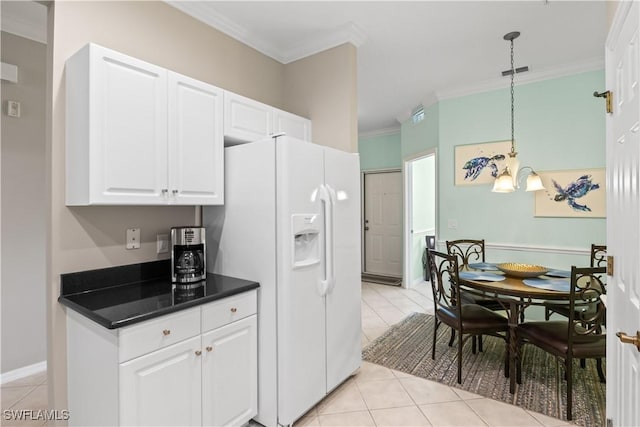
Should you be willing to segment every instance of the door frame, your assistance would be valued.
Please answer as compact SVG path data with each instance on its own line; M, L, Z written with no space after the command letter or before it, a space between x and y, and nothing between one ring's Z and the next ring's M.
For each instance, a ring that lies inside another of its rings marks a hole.
M361 171L361 233L362 237L361 242L361 273L369 273L365 270L366 264L366 244L365 221L365 176L370 174L391 173L398 172L402 173L402 168L384 168L380 169L376 169L366 170Z
M423 158L434 156L434 169L435 191L434 198L435 220L435 226L434 235L436 235L436 242L439 220L439 215L438 204L439 196L438 175L437 148L436 147L417 153L403 159L403 196L404 200L403 207L404 211L403 250L403 278L402 287L410 288L414 285L411 283L412 261L412 212L413 208L412 189L412 182L413 174L412 163Z

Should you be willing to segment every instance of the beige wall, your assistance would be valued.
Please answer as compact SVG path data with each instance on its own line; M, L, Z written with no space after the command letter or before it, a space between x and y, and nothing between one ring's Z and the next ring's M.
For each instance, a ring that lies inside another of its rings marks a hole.
M2 81L1 88L3 109L1 119L1 193L2 220L0 232L2 249L1 302L2 349L1 358L1 372L4 373L46 361L45 269L45 147L46 45L25 38L2 32L1 49L2 61L18 66L18 83ZM21 118L15 118L6 116L6 100L18 100L21 104Z
M313 141L319 144L336 148L351 152L357 152L357 50L352 44L346 44L285 65L284 109L312 120Z
M281 64L187 16L162 2L56 2L49 8L49 56L51 89L49 103L51 120L47 138L47 163L50 168L49 254L47 271L48 351L50 408L66 409L66 328L64 311L57 301L60 273L156 260L155 235L166 231L172 226L193 223L196 217L196 209L192 207L79 207L69 208L64 205L64 145L65 101L64 64L67 58L88 42L94 42L277 107L312 118L316 142L357 152L355 101L355 47L344 46L286 66ZM125 230L129 227L140 227L142 245L139 250L129 251L124 249ZM291 79L291 88L285 88L285 79Z

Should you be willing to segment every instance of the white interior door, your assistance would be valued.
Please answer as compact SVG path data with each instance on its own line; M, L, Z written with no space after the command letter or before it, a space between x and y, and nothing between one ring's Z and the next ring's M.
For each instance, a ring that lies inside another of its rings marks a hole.
M430 235L435 236L436 212L436 183L435 150L427 154L405 161L404 167L405 173L405 239L404 243L405 251L405 266L404 283L408 287L424 281L424 269L422 260L426 243L425 236Z
M613 272L609 271L607 327L610 331L607 337L607 418L611 419L614 425L631 426L640 426L640 411L637 406L640 401L640 352L634 345L620 343L614 332L623 332L634 337L640 330L640 225L640 189L638 185L640 178L640 115L639 111L640 101L638 83L640 70L638 29L639 21L639 2L618 2L618 10L607 41L606 60L606 79L608 89L613 92L613 113L607 117L607 253L614 258Z
M364 270L368 273L402 277L402 174L398 171L393 172L370 173L364 174L365 210L364 215L365 261Z

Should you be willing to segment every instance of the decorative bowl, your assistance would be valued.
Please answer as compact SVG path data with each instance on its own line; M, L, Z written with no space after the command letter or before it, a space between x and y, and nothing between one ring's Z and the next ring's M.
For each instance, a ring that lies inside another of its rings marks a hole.
M507 276L511 276L525 278L537 277L546 273L550 270L542 266L529 264L517 263L500 263L495 266L500 270L504 272Z

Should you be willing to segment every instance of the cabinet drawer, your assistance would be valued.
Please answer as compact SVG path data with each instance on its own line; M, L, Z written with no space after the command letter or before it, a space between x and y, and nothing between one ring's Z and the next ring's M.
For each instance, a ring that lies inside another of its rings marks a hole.
M138 324L123 328L119 332L119 362L123 362L146 353L171 345L183 340L200 334L200 308L198 307L163 316Z
M257 292L254 290L234 296L222 299L218 301L209 304L202 307L202 332L204 332L220 327L253 314L257 313Z

